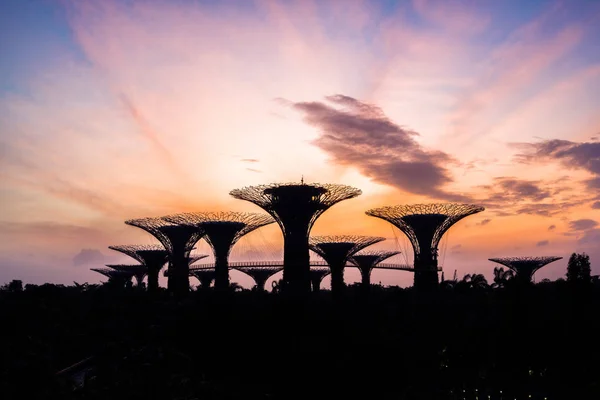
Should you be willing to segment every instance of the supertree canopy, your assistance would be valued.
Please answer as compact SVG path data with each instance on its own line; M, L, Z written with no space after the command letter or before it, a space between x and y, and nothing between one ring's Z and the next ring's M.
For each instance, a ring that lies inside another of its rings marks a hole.
M99 273L109 278L108 283L119 287L123 287L127 284L131 284L131 280L135 273L131 271L123 271L117 270L110 268L91 268L91 270Z
M235 269L240 271L250 276L254 279L256 285L255 288L260 291L264 291L266 282L269 278L279 272L284 268L280 267L272 267L266 266L262 267L256 266L250 266L248 267L236 267Z
M367 215L383 219L391 223L403 232L411 242L414 252L414 261L415 271L414 286L419 288L437 286L438 280L437 269L438 245L445 232L457 222L467 216L483 211L485 207L467 204L443 203L441 204L421 204L392 206L377 208L366 211Z
M136 280L137 286L140 287L144 278L147 274L148 269L145 265L141 264L107 264L106 266L114 270L128 273L132 273Z
M276 221L270 216L265 214L234 212L197 212L195 213L185 213L162 217L166 221L183 226L185 226L202 231L206 240L212 248L215 259L215 289L225 289L229 287L229 272L228 259L231 249L240 238L260 227Z
M320 291L320 285L323 279L326 275L330 274L330 269L326 267L314 267L309 270L312 288L313 291L316 292Z
M489 261L498 263L507 267L515 272L515 278L522 282L527 283L531 282L536 271L550 263L562 259L562 257L554 256L549 256L547 257L514 257L494 258L490 258Z
M314 251L328 263L331 270L331 288L334 293L338 292L345 287L344 280L344 270L346 263L352 255L365 248L371 245L385 240L384 237L363 236L349 235L334 235L332 236L316 236L310 238L310 249Z
M371 282L370 278L372 270L376 265L385 260L395 255L400 254L400 251L378 251L368 251L359 253L352 256L349 261L357 267L361 273L362 283L363 286L368 288Z
M284 269L283 280L285 288L297 293L305 293L310 291L311 282L310 275L309 244L308 240L312 227L319 216L332 206L341 201L356 197L361 194L361 190L349 186L333 184L307 184L302 181L298 183L288 183L253 186L232 190L229 194L235 198L251 202L262 208L274 217L282 230L284 241Z
M190 266L194 263L198 261L207 257L209 256L206 254L190 254L188 258L188 265Z
M160 218L142 218L124 221L126 224L140 228L148 232L158 239L169 253L169 260L171 272L168 277L168 289L177 294L185 294L189 289L189 255L194 246L203 235L197 228L183 225L179 225L168 222Z
M118 246L109 246L109 249L121 252L135 259L147 268L148 282L148 291L157 291L159 286L158 280L160 271L168 260L168 251L161 245L120 245Z

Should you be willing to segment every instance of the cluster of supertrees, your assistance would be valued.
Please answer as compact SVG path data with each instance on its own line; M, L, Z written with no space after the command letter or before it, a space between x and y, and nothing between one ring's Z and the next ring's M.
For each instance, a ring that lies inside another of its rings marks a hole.
M400 253L396 251L361 251L371 245L383 241L384 237L347 235L329 236L309 236L315 221L328 209L339 202L360 196L361 190L345 185L308 183L302 182L252 186L230 191L230 195L261 207L267 214L232 212L208 212L186 213L157 217L126 220L126 224L143 229L155 237L160 243L156 245L125 245L108 247L133 257L139 263L134 265L111 265L93 270L108 276L110 282L129 286L134 276L140 286L144 276L148 275L148 291L157 291L160 270L167 264L168 290L176 294L183 294L189 291L189 276L195 276L203 287L209 287L213 280L216 291L229 288L229 255L232 248L241 237L263 226L276 222L282 230L284 243L283 262L278 265L243 266L235 268L253 277L258 289L263 289L268 278L283 269L280 290L299 294L318 290L323 277L331 273L331 292L338 293L344 289L344 269L348 265L357 267L361 273L363 286L369 287L371 270L384 265L381 261ZM414 265L399 269L414 271L414 287L423 290L438 286L438 246L442 237L450 227L463 218L483 211L484 207L469 204L443 203L388 206L369 210L365 214L390 222L407 236L413 248ZM525 258L495 258L490 260L504 265L513 270L520 281L529 282L537 269L562 257L529 257ZM205 239L213 250L214 266L193 266L194 262L207 256L191 254L200 239ZM322 257L325 263L311 263L309 249Z

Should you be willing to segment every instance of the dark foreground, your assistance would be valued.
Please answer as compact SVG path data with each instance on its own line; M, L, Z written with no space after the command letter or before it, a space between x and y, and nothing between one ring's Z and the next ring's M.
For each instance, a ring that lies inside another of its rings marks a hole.
M249 292L223 294L194 292L185 301L176 301L163 292L153 297L139 290L115 291L107 287L89 288L42 286L16 292L0 291L0 318L3 338L0 356L0 392L3 398L118 399L276 399L299 398L432 399L575 399L600 398L600 325L599 320L600 288L589 285L577 288L564 282L538 284L526 291L513 289L442 289L433 294L418 294L411 290L373 288L369 295L349 287L344 298L334 299L325 291L301 302L275 294ZM72 382L78 372L87 371L82 386L75 390ZM82 360L87 361L61 374L56 373Z

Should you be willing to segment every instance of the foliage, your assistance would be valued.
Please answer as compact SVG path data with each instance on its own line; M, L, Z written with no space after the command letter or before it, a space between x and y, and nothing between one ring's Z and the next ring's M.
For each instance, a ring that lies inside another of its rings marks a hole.
M589 256L585 253L577 254L579 253L573 253L570 257L568 263L567 272L566 276L568 282L576 282L587 283L591 282L591 271L590 260Z

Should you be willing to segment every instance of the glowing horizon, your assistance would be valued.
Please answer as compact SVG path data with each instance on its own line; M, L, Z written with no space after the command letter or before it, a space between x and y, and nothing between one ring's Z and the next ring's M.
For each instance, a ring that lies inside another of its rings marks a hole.
M10 0L0 5L0 12L8 22L0 28L7 39L0 62L0 237L0 283L15 279L31 282L98 282L103 278L88 268L131 260L107 249L108 245L156 243L146 232L124 225L123 220L193 211L261 211L257 206L229 197L229 190L251 185L295 181L347 184L362 189L363 195L330 208L315 224L313 235L358 234L390 237L373 248L406 251L407 240L387 223L363 214L367 209L387 205L435 202L468 202L485 206L487 210L461 221L443 238L440 250L446 277L482 272L490 281L494 266L487 258L507 256L563 256L561 260L537 272L536 279L564 277L569 254L584 251L591 255L592 274L600 274L600 194L600 50L600 4L583 1L494 2L417 0L396 2L351 0L311 1L86 1ZM265 226L235 246L231 258L274 257L282 242L278 226ZM376 270L373 283L411 285L412 273ZM348 283L359 279L358 270L345 273ZM404 262L412 255L401 254L385 262ZM251 281L234 272L232 278L245 285ZM208 252L204 242L197 251Z

